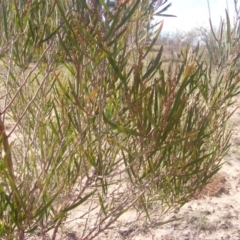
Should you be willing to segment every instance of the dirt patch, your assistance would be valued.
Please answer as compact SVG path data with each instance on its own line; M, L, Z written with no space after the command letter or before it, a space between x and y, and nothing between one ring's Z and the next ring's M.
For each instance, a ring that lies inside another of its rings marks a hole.
M231 187L227 179L227 175L223 173L218 173L214 175L211 180L202 191L196 193L194 197L194 199L201 199L207 197L219 197L223 194L229 194L230 189Z

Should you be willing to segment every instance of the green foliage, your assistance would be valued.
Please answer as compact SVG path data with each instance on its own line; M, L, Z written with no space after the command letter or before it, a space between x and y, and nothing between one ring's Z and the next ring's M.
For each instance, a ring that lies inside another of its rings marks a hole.
M151 10L158 4L164 11L170 6L160 1L125 1L111 9L103 0L97 4L93 1L0 1L0 19L1 93L4 100L1 106L1 120L6 128L1 132L4 151L0 167L0 195L1 199L0 214L0 235L2 239L24 239L36 234L43 236L53 228L52 239L55 239L58 229L66 220L70 211L80 208L82 215L81 239L92 239L112 225L130 208L135 208L140 216L144 215L151 222L156 220L154 213L158 215L158 224L162 224L161 217L167 210L180 207L192 198L196 191L202 189L214 174L220 169L223 157L229 147L230 130L225 127L231 114L228 109L238 91L238 69L234 68L237 57L232 61L229 53L229 68L215 78L211 74L211 69L204 62L203 54L198 47L192 51L188 47L181 53L180 62L162 65L163 47L153 56L151 51L161 31L161 23L155 34L152 44L148 44L149 32L144 28L154 14ZM8 147L4 147L4 136L5 129L11 142ZM227 25L228 39L230 27L230 20ZM13 164L12 172L8 164L10 160ZM164 14L159 8L158 14Z

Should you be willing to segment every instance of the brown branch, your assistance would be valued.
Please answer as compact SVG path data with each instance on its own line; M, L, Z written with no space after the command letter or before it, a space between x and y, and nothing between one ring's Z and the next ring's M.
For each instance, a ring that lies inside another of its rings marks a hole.
M0 118L0 135L2 142L4 151L7 156L7 160L6 158L9 174L13 180L15 180L13 168L13 164L12 159L11 152L8 140L8 136L6 134L4 124L2 120Z
M6 159L8 170L9 175L12 180L16 186L16 182L14 174L13 163L12 159L11 150L9 145L8 138L7 133L6 135L4 124L0 115L0 139L2 142L3 148L6 155ZM17 196L15 192L13 194L13 202L16 203L17 206L19 206L19 201ZM24 230L23 233L21 229L20 230L19 228L19 239L23 239L24 234Z

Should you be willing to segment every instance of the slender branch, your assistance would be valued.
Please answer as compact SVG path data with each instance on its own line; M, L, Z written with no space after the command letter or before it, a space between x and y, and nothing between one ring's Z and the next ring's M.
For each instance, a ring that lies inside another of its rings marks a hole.
M13 180L15 180L13 168L13 164L12 160L11 151L9 146L8 137L5 131L4 123L3 122L1 118L0 121L0 134L3 146L4 151L7 157L7 160L6 158L9 174Z
M2 114L6 112L8 108L12 105L13 102L17 97L20 92L24 86L28 81L28 80L33 72L34 72L40 63L42 58L43 58L46 53L50 48L52 44L49 44L47 48L45 49L43 53L39 59L39 60L32 69L29 73L24 81L9 103L5 107L1 113Z
M41 89L46 80L49 76L49 71L46 76L43 79L41 83L35 93L33 97L29 102L25 109L24 110L22 114L18 119L14 126L11 130L9 134L7 135L9 136L13 133L16 128L26 113L31 104L33 103L37 96L37 95ZM51 68L51 67L53 64L53 62L52 62L49 68L50 70Z
M10 54L10 58L8 62L8 69L7 76L6 89L6 93L10 92L9 91L9 80L11 73L12 64L13 56L12 58L13 54L13 46L14 42L12 40L10 47L11 45ZM5 96L4 103L4 108L6 108L7 103L7 99L9 95L8 94ZM5 113L4 111L2 118L3 116L3 124L5 120Z

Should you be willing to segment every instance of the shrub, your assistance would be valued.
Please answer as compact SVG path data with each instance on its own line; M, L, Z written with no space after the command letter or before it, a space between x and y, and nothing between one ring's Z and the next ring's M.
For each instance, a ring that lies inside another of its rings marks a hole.
M53 240L60 227L66 220L70 211L82 207L80 239L92 239L111 226L129 209L136 208L136 220L146 217L150 223L162 224L162 217L169 209L178 208L191 199L195 192L203 188L222 165L222 159L229 146L230 131L226 125L231 113L228 109L238 91L238 72L231 63L217 79L211 75L211 71L205 63L201 53L197 48L192 51L188 48L182 51L180 61L162 65L163 46L155 55L151 51L163 27L161 22L149 44L150 19L155 15L161 15L170 6L162 1L119 1L113 8L103 1L1 1L1 40L1 118L0 127L2 148L0 194L1 198L0 215L0 236L4 239L25 239L34 235L44 236L51 230Z

